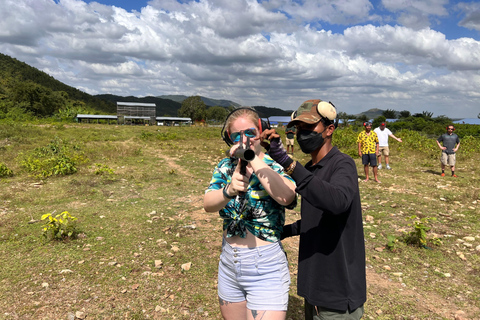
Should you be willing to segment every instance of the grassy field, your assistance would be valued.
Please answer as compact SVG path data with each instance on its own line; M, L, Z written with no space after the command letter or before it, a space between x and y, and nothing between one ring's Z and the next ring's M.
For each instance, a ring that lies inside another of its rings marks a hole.
M83 124L71 125L0 125L0 162L14 173L0 179L0 319L152 319L220 319L216 290L217 266L221 243L221 221L216 213L204 213L202 204L204 191L208 185L213 167L224 155L226 147L220 137L220 128L123 126ZM365 308L366 319L480 319L480 211L479 150L472 147L463 154L461 145L457 158L457 178L441 177L437 151L423 149L409 132L399 132L404 144L392 142L391 170L380 170L379 177L382 183L360 182L366 243L368 298ZM43 238L41 216L47 213L57 214L66 210L76 218L80 234L78 239L66 241L48 241ZM284 241L289 260L292 279L288 319L303 319L303 299L296 295L297 248L299 239L295 237ZM429 227L425 248L406 243L406 235ZM287 223L300 218L300 206L287 212ZM308 160L297 148L294 158L304 163ZM361 181L365 177L360 160L355 157ZM338 132L336 139L344 144L348 137ZM349 132L351 142L356 134Z

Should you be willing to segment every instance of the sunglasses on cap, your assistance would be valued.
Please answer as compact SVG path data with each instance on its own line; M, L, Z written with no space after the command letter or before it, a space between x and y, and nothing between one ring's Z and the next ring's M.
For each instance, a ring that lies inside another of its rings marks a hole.
M240 140L242 133L247 137L250 138L255 138L257 134L257 130L254 128L250 128L239 132L234 132L230 134L230 139L231 139L233 143L238 143Z

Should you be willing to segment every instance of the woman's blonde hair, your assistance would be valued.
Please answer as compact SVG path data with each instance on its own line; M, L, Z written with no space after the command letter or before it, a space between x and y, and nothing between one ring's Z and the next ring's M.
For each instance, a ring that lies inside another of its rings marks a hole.
M240 108L231 113L229 117L226 120L225 127L228 134L230 134L230 127L233 122L239 118L244 117L245 117L251 120L259 131L261 130L259 123L259 116L257 112L252 108L248 107L240 107Z

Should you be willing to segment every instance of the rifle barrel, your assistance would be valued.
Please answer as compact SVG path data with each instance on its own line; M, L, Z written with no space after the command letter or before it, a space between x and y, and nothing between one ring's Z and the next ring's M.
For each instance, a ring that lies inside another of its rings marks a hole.
M235 152L234 156L244 161L250 162L251 161L255 158L255 153L253 150L249 149L238 148Z

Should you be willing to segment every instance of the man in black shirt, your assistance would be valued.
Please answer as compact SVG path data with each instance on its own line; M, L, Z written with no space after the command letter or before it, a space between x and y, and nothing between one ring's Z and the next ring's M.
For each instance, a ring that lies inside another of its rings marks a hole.
M447 165L451 167L452 177L457 177L455 173L456 153L460 145L460 141L458 135L453 133L455 129L453 125L449 125L447 128L447 133L441 135L437 140L437 144L442 151L441 160L441 167L442 171L441 176L445 176L444 170ZM442 141L443 147L441 144Z
M286 171L295 181L297 185L296 192L301 195L301 219L290 225L285 225L282 237L300 235L297 293L305 299L305 319L360 319L363 314L363 306L366 300L365 249L361 206L356 165L351 157L341 152L332 145L332 136L335 129L333 122L336 117L336 109L331 103L319 100L307 100L292 115L292 120L287 126L295 125L297 129L296 137L302 151L311 155L311 160L304 166L287 156L278 134L273 130L267 130L261 137L270 140L269 155L284 167Z

